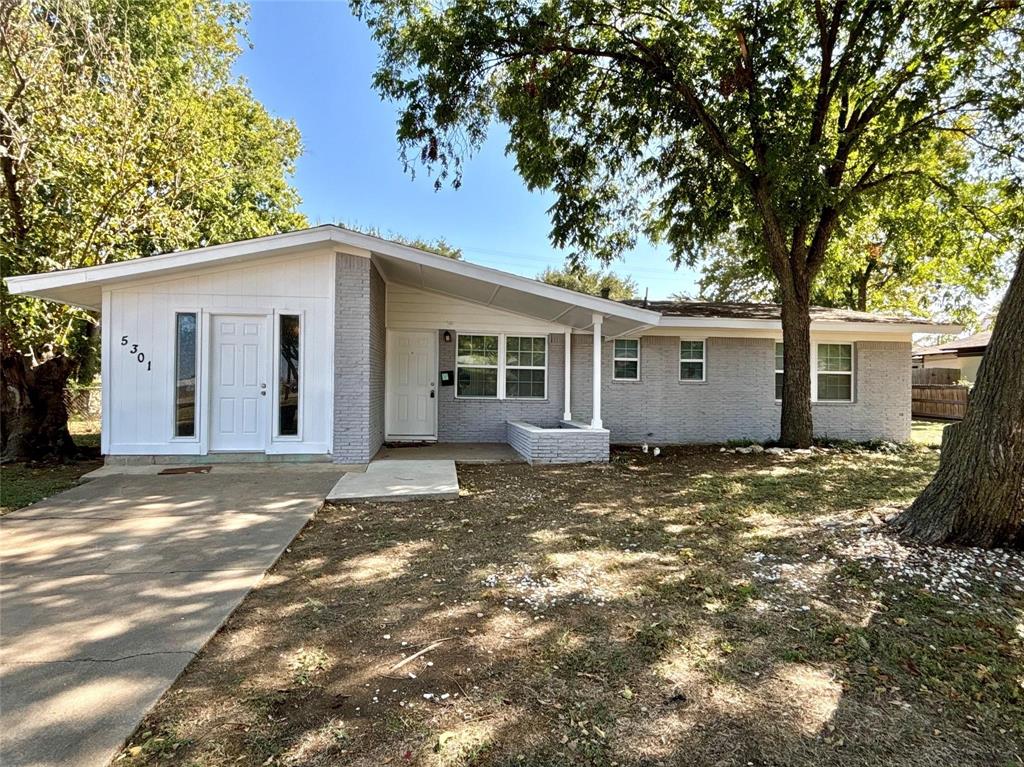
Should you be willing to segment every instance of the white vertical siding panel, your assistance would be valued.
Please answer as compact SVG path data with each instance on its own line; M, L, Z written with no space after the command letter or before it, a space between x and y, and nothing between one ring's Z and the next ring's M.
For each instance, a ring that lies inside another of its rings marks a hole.
M274 443L294 452L327 452L330 440L332 411L331 390L333 372L328 365L333 329L330 293L333 280L334 254L324 253L263 260L232 268L211 268L168 279L139 282L110 290L109 352L105 374L109 381L108 453L115 454L131 453L180 454L199 452L199 442L173 440L174 312L185 310L204 310L212 314L219 310L290 311L304 313L304 337L302 442ZM119 343L124 334L154 363L148 372ZM270 348L270 358L276 362L277 350ZM208 397L208 389L200 392L201 399Z

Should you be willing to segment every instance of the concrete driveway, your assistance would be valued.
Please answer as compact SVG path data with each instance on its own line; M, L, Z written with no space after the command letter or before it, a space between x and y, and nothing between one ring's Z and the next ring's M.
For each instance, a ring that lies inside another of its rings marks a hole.
M145 714L270 567L315 512L342 472L328 464L279 465L215 465L210 473L163 476L118 475L97 479L0 519L0 763L6 767L26 765L106 765Z

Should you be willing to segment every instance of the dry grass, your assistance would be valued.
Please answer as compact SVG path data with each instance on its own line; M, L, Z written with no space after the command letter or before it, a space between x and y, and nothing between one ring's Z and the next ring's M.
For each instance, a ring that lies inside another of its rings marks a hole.
M938 460L932 451L775 457L680 449L656 460L635 452L617 453L609 466L532 468L520 465L459 467L464 493L458 501L337 507L324 509L147 718L121 759L125 765L536 765L1019 765L1024 752L1022 596L1005 572L982 574L968 606L914 580L890 580L880 564L852 552L874 533L873 519L915 496ZM395 670L399 661L440 640L430 651Z
M45 463L35 464L11 463L0 466L0 516L24 507L76 485L81 476L101 466L103 461L99 458L99 421L80 421L72 420L69 424L69 430L76 444L84 453L79 459L63 463Z

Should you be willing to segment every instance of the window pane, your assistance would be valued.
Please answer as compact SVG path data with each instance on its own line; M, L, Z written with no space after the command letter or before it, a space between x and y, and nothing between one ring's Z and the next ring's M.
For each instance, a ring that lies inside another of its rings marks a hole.
M680 356L680 360L701 360L703 356L704 341L681 341Z
M196 421L195 404L196 400L197 318L195 313L177 313L176 318L175 368L175 437L194 437L196 433Z
M852 376L843 374L818 373L818 400L833 400L848 401L852 399Z
M775 343L775 371L784 371L784 348L782 343Z
M619 379L638 379L638 361L618 360L614 362L614 378Z
M703 362L682 361L680 364L680 378L683 380L703 380Z
M780 372L775 372L775 400L781 400L783 395L784 373Z
M508 336L506 340L506 367L513 367L525 366L530 367L544 367L546 363L545 356L546 339L541 337L518 337Z
M616 339L614 343L614 358L638 359L639 353L639 341L636 339Z
M507 369L506 374L506 398L544 398L545 394L544 388L545 371L537 369Z
M818 344L817 370L822 371L852 371L852 346L848 344Z
M457 365L498 365L498 336L473 335L458 335Z
M485 368L459 367L457 371L457 392L458 396L477 397L497 397L497 380L498 372L496 368Z
M278 433L283 436L291 436L298 435L299 393L299 378L300 318L294 315L281 315L280 320L279 377L278 383L279 409Z

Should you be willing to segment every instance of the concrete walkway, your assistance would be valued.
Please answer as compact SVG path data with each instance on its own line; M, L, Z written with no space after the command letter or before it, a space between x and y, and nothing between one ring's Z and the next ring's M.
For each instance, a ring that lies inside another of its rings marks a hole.
M435 499L453 499L459 496L459 488L455 463L451 460L375 460L369 464L365 472L345 474L330 491L327 496L328 501L341 503L387 501L385 502Z
M103 477L1 518L0 622L0 762L4 767L58 765L67 767L106 765L150 708L269 568L320 506L326 492L338 480L339 468L321 464L300 465L217 466L208 474Z

